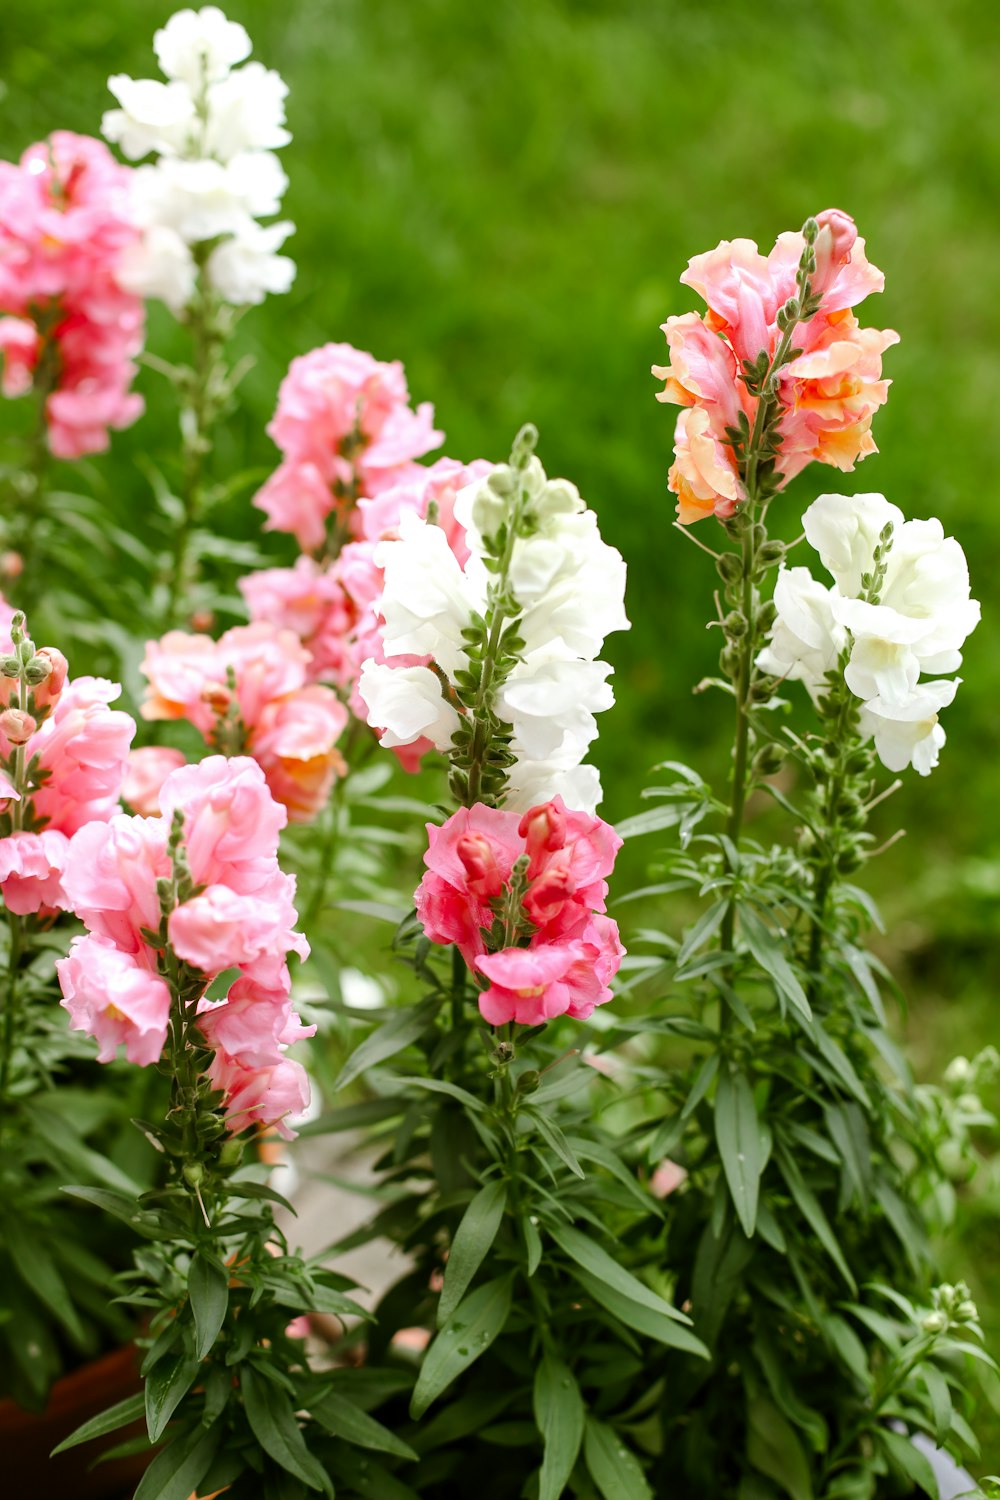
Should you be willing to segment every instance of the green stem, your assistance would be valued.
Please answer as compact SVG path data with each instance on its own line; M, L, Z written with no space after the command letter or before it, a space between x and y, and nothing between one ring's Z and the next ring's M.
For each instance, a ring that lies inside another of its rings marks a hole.
M20 1003L19 982L23 946L24 928L23 918L8 910L9 937L7 982L4 1008L2 1038L0 1042L0 1141L2 1137L8 1111L8 1097L13 1057L20 1017Z
M218 316L204 281L205 247L196 247L194 253L199 263L199 288L191 305L192 367L187 373L190 383L183 397L180 418L182 446L182 518L174 533L165 623L169 628L179 622L181 603L189 583L189 560L192 538L203 508L206 459L211 450L212 431L225 401L225 374L219 367L219 356L223 335Z

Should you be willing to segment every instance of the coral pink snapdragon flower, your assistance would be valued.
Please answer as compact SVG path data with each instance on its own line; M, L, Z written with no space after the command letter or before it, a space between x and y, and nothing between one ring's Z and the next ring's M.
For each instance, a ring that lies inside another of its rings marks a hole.
M611 998L610 983L624 955L615 922L605 915L607 884L622 840L598 817L568 809L559 796L522 815L480 805L460 809L440 829L428 824L427 870L415 895L418 916L430 941L455 944L473 971L489 983L478 998L481 1014L492 1027L512 1022L533 1026L563 1013L582 1019Z
M283 455L281 463L253 501L267 515L266 529L292 532L304 552L318 552L326 543L328 518L335 512L346 520L358 496L374 496L408 474L418 459L437 446L444 436L433 428L433 408L428 402L412 409L402 364L397 361L385 363L347 344L330 343L293 360L279 391L277 410L267 430Z
M143 399L130 390L144 333L144 303L123 289L117 278L125 251L139 241L132 203L132 170L117 163L103 142L59 130L46 141L29 147L18 164L0 162L0 314L0 352L3 356L2 391L7 396L23 395L42 380L49 445L56 457L73 458L107 448L109 429L127 427L143 412Z
M780 234L769 256L760 254L754 241L723 241L715 250L694 256L680 279L703 296L709 311L670 317L663 326L670 352L670 365L652 369L666 383L656 399L682 406L675 431L675 459L668 486L677 495L679 520L685 525L713 512L722 519L731 515L745 496L728 432L744 415L752 429L757 405L742 379L743 361L755 362L762 351L772 358L782 334L777 313L797 292L796 275L805 242L800 231ZM874 412L886 401L889 382L882 378L882 353L899 340L896 332L862 328L851 309L870 294L883 290L884 276L866 259L865 246L849 216L834 208L819 213L811 291L822 298L817 312L795 326L794 347L802 351L777 372L781 443L778 465L784 486L813 460L846 470L877 449L870 431Z
M321 810L336 776L346 772L337 742L349 719L347 711L331 688L308 680L309 653L294 632L261 622L228 630L217 642L207 635L170 631L159 641L149 641L142 669L150 684L141 712L146 720L189 720L215 749L254 756L263 769L274 797L286 807L292 821L309 821Z
M199 764L177 768L160 789L158 817L118 815L105 824L88 823L71 839L62 877L70 906L89 930L56 965L71 1025L99 1041L99 1060L108 1062L122 1045L129 1060L147 1066L161 1058L176 1001L168 980L179 960L197 997L187 1017L212 1055L207 1071L214 1087L222 1091L227 1120L234 1133L253 1123L275 1127L287 1137L292 1133L284 1118L308 1103L308 1087L301 1065L286 1056L288 1046L316 1029L304 1027L292 1010L287 954L308 955L308 943L295 929L295 878L281 871L277 858L278 837L288 815L271 795L259 764L247 757L210 756ZM193 893L168 910L163 936L162 892L174 876L170 842L172 822L179 813L183 826L182 846ZM214 978L233 967L240 972L224 1001L208 1001L203 995Z

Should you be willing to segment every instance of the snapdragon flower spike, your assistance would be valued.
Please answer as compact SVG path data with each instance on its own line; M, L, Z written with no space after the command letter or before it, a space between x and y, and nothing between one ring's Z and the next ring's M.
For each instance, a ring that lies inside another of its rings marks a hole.
M652 369L666 383L656 399L681 406L675 433L675 460L667 483L677 497L679 522L686 525L713 513L723 520L733 515L745 498L749 463L756 488L781 489L812 460L847 471L877 448L870 432L874 412L886 401L889 383L881 375L882 353L899 339L895 332L862 328L851 309L871 293L883 290L884 278L866 259L864 242L849 215L829 208L807 222L801 233L782 233L766 258L750 240L723 241L715 250L693 257L681 280L703 296L709 311L670 317L663 326L670 352L670 365Z
M146 720L187 720L197 728L211 747L229 755L251 754L263 768L272 794L287 810L292 821L311 821L325 804L335 778L347 770L336 744L348 721L348 712L331 688L308 680L309 653L294 633L260 622L228 630L217 642L207 635L170 631L159 641L149 641L142 669L150 684L141 711Z
M0 659L0 725L0 885L7 909L18 915L40 914L45 918L68 905L61 878L72 834L89 823L105 823L116 813L135 723L128 714L108 707L122 691L118 684L88 676L69 681L66 658L55 647L37 650L27 634L23 613L13 612L0 600Z
M159 792L159 817L117 816L106 824L90 823L71 839L63 878L70 905L88 929L56 966L71 1026L97 1039L100 1061L110 1061L122 1045L129 1060L144 1066L161 1060L165 1047L191 1049L212 1090L221 1090L227 1123L234 1134L251 1125L272 1125L288 1138L287 1113L298 1113L308 1103L308 1085L301 1065L286 1056L288 1045L310 1034L292 1011L287 954L308 955L308 943L295 930L295 879L281 871L277 858L278 839L287 815L271 796L259 766L250 758L213 756L170 773ZM206 1000L206 990L219 973L236 968L240 973L223 1001Z
M460 809L440 828L428 825L427 870L415 895L418 916L430 941L455 944L482 985L478 1006L485 1020L494 1028L510 1022L534 1026L563 1013L582 1019L611 998L610 984L624 953L615 923L606 916L607 881L622 841L599 817L567 808L560 797L520 814L481 805Z
M608 665L596 659L608 632L629 628L624 609L625 565L619 553L601 540L595 517L569 481L548 479L533 451L537 433L526 427L515 444L511 460L460 492L453 515L464 531L468 558L460 563L443 527L403 515L398 537L377 547L374 559L384 571L384 586L378 604L383 661L373 656L362 668L358 692L384 746L396 748L427 739L449 756L452 794L468 807L480 802L523 810L558 793L570 805L593 810L601 794L596 770L581 763L596 732L595 715L613 704Z
M960 543L946 536L939 520L905 520L901 511L879 494L848 496L825 494L810 505L803 518L804 533L835 581L831 587L820 584L804 566L781 571L775 590L776 619L767 645L757 658L758 669L778 677L802 680L815 701L828 690L830 681L841 675L851 693L861 701L860 731L872 739L885 767L897 772L910 764L923 776L936 766L945 735L938 722L939 711L952 702L960 679L932 680L958 669L965 640L980 620L980 604L971 598L968 566Z
M125 266L140 237L133 200L133 172L117 163L101 141L58 130L47 140L28 147L18 164L0 162L0 354L3 360L2 393L13 398L37 389L44 397L48 447L59 458L72 459L108 448L109 430L126 428L142 414L144 400L130 389L137 368L134 362L143 345L145 313L141 299L128 287Z
M134 171L137 214L144 231L141 240L128 251L124 282L139 296L161 298L174 313L182 314L194 298L199 281L225 303L238 306L260 303L268 293L286 293L295 277L294 262L277 253L294 226L287 222L259 223L278 212L287 181L275 152L292 139L284 124L287 88L277 73L256 61L243 64L252 47L243 25L229 21L217 7L178 11L154 37L154 48L166 82L113 75L108 84L120 107L105 113L101 131L132 161L152 154L157 158Z
M404 481L421 478L422 472L414 462L439 445L444 436L433 427L433 406L425 402L412 409L403 366L399 361L384 362L350 345L329 343L293 360L280 387L276 412L267 430L282 454L282 462L253 500L268 518L264 529L292 532L302 551L333 558L350 535L365 535L363 521L355 508L361 498L374 498Z

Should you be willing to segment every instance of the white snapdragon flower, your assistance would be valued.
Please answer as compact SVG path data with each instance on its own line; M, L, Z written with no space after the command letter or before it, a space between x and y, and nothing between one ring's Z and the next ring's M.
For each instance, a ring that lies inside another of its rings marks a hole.
M387 664L366 663L358 686L372 725L383 730L382 744L401 747L423 736L446 748L435 735L461 722L429 668L394 666L393 657L428 657L451 682L470 666L470 639L484 629L493 651L503 640L519 639L492 689L492 712L511 728L509 748L516 762L507 772L504 806L522 810L559 793L570 806L593 811L601 794L597 772L581 763L597 733L596 715L613 705L609 665L596 659L608 632L630 626L624 608L625 565L619 554L601 540L596 521L572 484L549 480L535 457L520 472L501 465L458 495L454 515L463 528L471 556L460 566L441 527L404 514L397 539L383 541L375 551L375 562L383 570L384 588L376 607ZM480 705L465 700L470 715Z
M285 221L262 226L249 217L243 227L224 240L212 251L207 263L207 272L213 286L224 300L238 306L260 304L267 293L283 293L289 290L295 275L295 264L290 258L276 253L295 226Z
M482 612L486 604L485 589L475 573L461 567L442 529L408 514L401 519L399 540L381 542L375 552L375 562L384 572L384 587L378 608L384 622L381 632L386 655L390 657L406 655L429 656L448 674L469 664L461 634L470 625L473 612Z
M248 33L240 23L229 21L219 7L207 6L199 10L185 9L175 13L154 35L153 46L160 67L167 78L181 81L194 90L201 85L224 77L250 54L252 46Z
M182 155L191 143L197 124L197 111L190 91L182 82L163 83L153 80L136 80L120 74L111 76L108 81L109 90L119 102L120 108L105 112L102 121L102 132L109 141L118 144L126 158L136 160L153 152L163 155Z
M846 598L855 598L862 592L861 575L870 571L874 552L883 528L888 524L899 528L904 522L903 513L879 494L871 493L852 496L825 494L819 496L805 511L802 522L806 538L836 582L839 592Z
M874 738L876 751L886 767L897 772L910 764L924 776L936 765L945 736L938 722L939 710L952 702L959 681L922 681L922 675L954 672L961 664L961 647L980 619L980 604L971 598L968 567L963 550L936 519L905 521L898 509L876 493L854 496L822 495L807 509L803 521L806 535L836 580L827 591L804 569L783 570L775 590L776 621L757 663L762 670L781 676L802 678L815 698L823 674L832 669L845 645L851 645L843 680L862 702L861 731Z
M439 750L447 750L459 722L458 712L445 699L440 681L433 671L423 666L395 667L369 660L362 667L358 690L368 710L368 723L381 731L380 744L387 749L411 745L421 738L429 739Z
M153 44L167 83L113 75L108 84L120 107L105 114L102 130L131 160L152 154L156 159L137 169L133 179L137 220L146 232L138 250L131 253L127 273L130 287L161 297L174 312L183 313L203 285L223 300L239 306L260 302L268 292L286 292L294 279L294 262L276 252L293 227L287 223L262 225L255 221L277 214L288 181L274 151L292 139L285 127L286 86L278 74L255 61L238 68L251 49L245 28L228 20L216 6L177 12L156 35ZM207 260L194 252L212 245ZM177 246L178 240L188 249L187 258Z
M117 279L125 290L139 297L161 299L173 313L180 315L195 293L197 273L193 255L187 244L175 230L163 225L151 225L142 240L126 247L117 272Z
M887 704L878 696L865 704L861 714L861 733L873 736L877 755L888 770L899 772L912 765L919 775L928 775L938 763L940 749L946 743L946 735L939 723L939 712L953 701L960 679L929 681L917 686L904 704Z
M783 679L802 681L814 700L824 691L826 675L837 667L840 654L847 642L847 631L834 619L833 608L834 590L825 587L813 577L807 567L781 568L773 594L777 617L766 647L758 654L757 663L760 670Z
M284 102L289 89L277 72L266 68L259 62L251 63L208 87L204 149L213 157L225 163L241 152L264 149L273 150L287 145L292 138L285 126Z

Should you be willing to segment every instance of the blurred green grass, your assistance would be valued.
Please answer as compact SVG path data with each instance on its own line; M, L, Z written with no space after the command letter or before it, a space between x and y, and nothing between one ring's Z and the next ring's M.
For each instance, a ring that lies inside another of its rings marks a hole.
M263 430L289 358L325 340L346 340L405 363L414 399L432 399L453 456L502 458L521 421L536 421L547 468L573 477L630 563L631 634L609 641L619 706L604 722L599 750L610 819L632 811L653 761L680 756L719 776L725 771L726 703L691 697L691 685L713 668L717 642L705 629L714 579L709 562L674 532L666 487L674 413L657 405L648 366L664 357L659 323L696 303L677 279L689 256L725 237L750 236L762 244L831 203L852 212L888 285L864 307L862 320L899 330L903 342L885 358L894 389L874 428L881 452L851 476L812 470L773 511L791 537L805 503L823 488L880 489L912 516L936 514L965 544L985 620L970 642L940 768L880 809L882 836L904 823L910 835L869 872L892 925L885 949L912 996L907 1032L921 1072L937 1075L951 1055L994 1039L1000 847L995 788L1000 705L1000 656L992 639L1000 548L995 441L1000 383L1000 300L996 286L1000 224L1000 26L992 0L843 0L835 7L774 0L765 8L721 0L501 0L487 7L462 0L232 0L226 10L249 27L256 54L290 83L287 213L298 227L289 248L301 267L294 290L246 317L237 341L257 359L219 456L223 468L271 467L275 454ZM8 0L0 45L0 151L9 158L56 126L97 134L110 71L152 76L151 35L174 5L123 0ZM174 449L174 416L152 373L142 373L151 411L92 471L119 524L144 531L148 491L136 461ZM150 347L180 354L184 345L162 310L151 318ZM257 537L258 513L241 503L224 512L233 535ZM290 558L285 539L270 539L274 557Z

